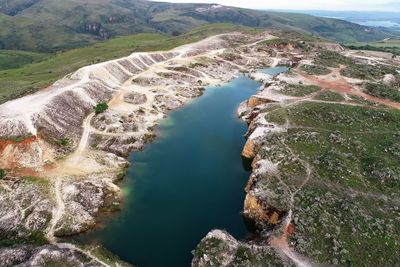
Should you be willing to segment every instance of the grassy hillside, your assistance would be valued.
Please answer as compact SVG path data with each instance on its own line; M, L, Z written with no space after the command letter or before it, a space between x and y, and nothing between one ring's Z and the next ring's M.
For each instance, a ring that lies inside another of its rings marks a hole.
M0 48L37 51L57 51L80 47L117 36L122 36L146 32L153 32L177 35L187 32L199 26L209 23L229 23L255 27L291 30L295 30L319 35L323 37L345 42L380 40L388 37L387 33L374 30L348 22L333 19L312 17L307 15L258 11L237 8L216 6L205 4L178 4L162 3L139 0L10 0L0 0Z
M375 42L360 42L352 43L345 45L349 48L354 49L368 50L377 51L388 52L393 54L396 56L400 56L400 40L398 39L392 39L388 40Z
M48 56L50 54L32 52L13 50L0 50L0 70L2 70L22 67L22 66L33 63L41 61Z
M253 29L240 26L225 24L219 24L215 25L206 25L196 29L186 34L177 37L173 37L163 34L152 33L131 35L127 36L114 38L104 42L81 48L74 49L64 52L58 52L46 57L43 61L25 65L19 68L0 70L0 103L34 92L47 86L59 79L83 66L129 55L131 52L147 51L168 50L180 45L197 41L209 36L220 33L237 30L244 31L254 31ZM43 54L26 53L30 55L41 55Z

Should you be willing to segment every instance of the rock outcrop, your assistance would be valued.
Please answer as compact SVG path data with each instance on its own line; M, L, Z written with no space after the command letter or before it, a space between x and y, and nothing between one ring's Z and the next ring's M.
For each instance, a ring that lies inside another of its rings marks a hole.
M108 259L106 262L75 246L70 244L58 244L56 245L45 245L36 247L31 245L24 245L5 248L0 248L1 267L5 267L20 266L18 267L39 266L91 266L96 267L111 266L131 266L117 259ZM97 248L90 248L90 250L97 250L98 255L103 252ZM106 257L102 258L109 258L109 253Z
M209 233L208 233L206 237L202 239L196 250L194 252L194 257L192 261L192 266L195 267L218 266L264 266L268 267L283 266L296 266L288 260L282 259L279 253L270 247L238 241L225 231L215 230Z

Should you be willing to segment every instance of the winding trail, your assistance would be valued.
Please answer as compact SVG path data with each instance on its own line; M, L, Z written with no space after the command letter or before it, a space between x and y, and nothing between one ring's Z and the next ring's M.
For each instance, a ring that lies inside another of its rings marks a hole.
M56 205L53 210L53 214L49 229L47 233L47 238L50 244L54 245L62 249L66 249L75 250L80 252L88 257L94 261L106 267L113 267L106 263L97 257L92 254L89 250L85 250L78 247L70 243L58 243L54 233L56 229L57 224L63 216L65 209L65 204L63 199L62 188L62 181L59 177L54 184L54 190L56 201Z
M53 190L54 192L56 202L56 206L54 208L52 212L53 213L48 232L47 233L47 238L51 244L55 244L57 243L57 239L54 234L56 229L57 224L62 217L64 213L65 209L65 204L63 199L62 190L61 185L62 187L62 182L61 178L57 178L54 184Z
M89 250L84 250L80 248L75 245L68 243L57 243L56 246L62 249L69 249L78 251L85 255L94 261L106 267L113 267L92 254ZM117 266L119 266L118 263Z
M279 230L283 233L279 237L272 236L269 241L270 245L276 248L289 258L295 264L300 267L310 267L315 265L312 261L301 255L297 253L294 249L290 247L288 240L290 233L290 229L293 216L293 210L292 210L295 201L294 198L308 182L311 178L312 170L309 164L303 160L298 157L286 144L285 147L289 150L291 155L302 164L306 171L306 176L304 180L300 186L293 192L287 184L283 181L279 175L279 173L275 174L278 179L280 183L286 187L290 195L290 202L289 204L290 208L286 217Z

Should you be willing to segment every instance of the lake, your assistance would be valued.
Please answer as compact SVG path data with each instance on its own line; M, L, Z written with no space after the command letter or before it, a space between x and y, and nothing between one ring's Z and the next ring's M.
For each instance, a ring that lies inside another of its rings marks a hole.
M259 89L260 84L242 75L224 86L207 88L203 96L193 101L186 106L169 114L158 126L158 138L142 151L132 153L129 158L132 164L122 185L126 197L121 212L104 221L105 227L79 238L87 243L98 242L122 259L140 267L166 267L189 266L192 258L191 252L205 235L213 229L225 229L236 238L245 238L249 233L241 215L245 195L244 189L251 172L242 164L241 152L245 143L244 135L247 129L247 124L236 117L236 109L241 102L247 99ZM265 71L273 75L283 72L287 68L271 68Z

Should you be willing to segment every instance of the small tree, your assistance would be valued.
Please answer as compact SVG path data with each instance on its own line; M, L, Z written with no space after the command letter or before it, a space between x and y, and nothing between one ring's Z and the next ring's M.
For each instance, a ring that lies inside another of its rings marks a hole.
M98 104L93 108L95 109L95 113L96 115L104 112L108 109L109 106L108 105L106 102L102 102Z
M57 141L57 144L60 146L65 147L69 145L70 141L68 138L65 137Z
M4 169L0 169L0 179L3 179L6 175L6 171Z
M172 35L176 37L177 36L181 35L182 34L178 31L174 31L173 30Z

